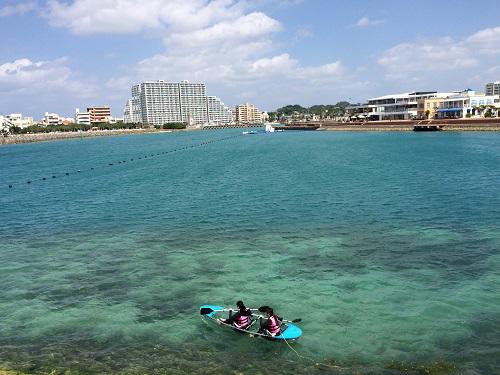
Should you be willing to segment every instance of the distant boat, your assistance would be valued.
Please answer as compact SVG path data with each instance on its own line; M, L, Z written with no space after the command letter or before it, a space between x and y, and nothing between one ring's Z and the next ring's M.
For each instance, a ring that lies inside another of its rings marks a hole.
M256 132L252 130L250 131L246 131L242 132L243 135L247 135L256 134Z

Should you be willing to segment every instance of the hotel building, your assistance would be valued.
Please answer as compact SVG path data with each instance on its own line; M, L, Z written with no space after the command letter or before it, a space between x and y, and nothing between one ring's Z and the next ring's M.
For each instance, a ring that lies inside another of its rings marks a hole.
M246 103L236 106L235 114L236 118L236 122L241 123L258 123L262 122L262 114L260 110L253 104Z
M159 126L168 123L180 122L190 125L195 125L206 124L210 122L230 122L230 112L218 98L214 97L207 97L205 84L201 83L192 83L185 81L178 83L167 82L161 80L157 81L150 81L141 83L132 87L132 98L127 101L124 112L124 121L127 123L142 123Z

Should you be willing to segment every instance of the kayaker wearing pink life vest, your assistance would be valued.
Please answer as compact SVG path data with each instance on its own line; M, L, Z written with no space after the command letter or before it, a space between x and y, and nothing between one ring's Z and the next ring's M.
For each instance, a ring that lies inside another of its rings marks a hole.
M251 310L247 308L241 300L236 303L238 310L234 315L230 315L229 319L225 320L225 323L231 324L240 329L247 329L251 324L251 318L252 314Z
M282 320L283 319L274 314L274 313L273 309L269 307L266 311L266 320L261 322L261 327L259 331L260 333L264 333L274 337L274 336L278 336L281 334L281 330L280 325Z

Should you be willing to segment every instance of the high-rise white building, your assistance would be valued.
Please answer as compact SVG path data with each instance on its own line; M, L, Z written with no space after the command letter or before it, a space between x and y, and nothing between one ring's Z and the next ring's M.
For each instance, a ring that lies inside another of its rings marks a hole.
M500 95L500 81L496 81L496 82L487 83L485 86L485 95L489 96L496 95Z
M181 122L190 125L194 125L205 124L209 122L211 117L216 117L225 121L227 114L219 106L225 107L218 99L207 99L205 83L192 83L185 81L178 83L167 82L160 80L158 81L150 81L141 83L132 87L132 98L128 100L124 110L124 121L128 123L142 123L160 126L166 123ZM211 108L214 112L211 116L210 112Z
M209 123L217 125L224 124L228 124L232 122L232 112L222 103L220 99L214 96L207 96L207 108L209 119Z

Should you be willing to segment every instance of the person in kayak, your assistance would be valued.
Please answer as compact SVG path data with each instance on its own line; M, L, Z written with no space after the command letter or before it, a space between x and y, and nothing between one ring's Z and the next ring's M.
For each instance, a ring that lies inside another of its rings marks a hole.
M268 307L266 310L266 319L261 321L261 327L258 333L263 333L272 336L279 336L281 333L281 322L283 319L278 316L274 314L273 308Z
M245 330L249 328L252 322L251 318L252 314L251 310L247 308L241 300L236 303L238 310L234 315L230 315L228 319L223 322L233 325L237 328Z

